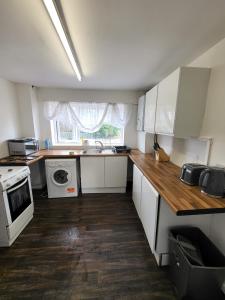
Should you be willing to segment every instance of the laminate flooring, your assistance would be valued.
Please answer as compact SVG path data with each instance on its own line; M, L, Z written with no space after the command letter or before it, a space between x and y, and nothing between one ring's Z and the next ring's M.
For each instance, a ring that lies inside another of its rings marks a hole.
M140 300L144 299L155 300L176 300L173 286L168 277L167 269L158 267L151 252L141 223L138 217L131 198L131 193L125 194L91 194L73 198L49 199L35 196L35 214L32 220L10 248L0 248L0 299L72 299L123 299L130 300L135 299Z

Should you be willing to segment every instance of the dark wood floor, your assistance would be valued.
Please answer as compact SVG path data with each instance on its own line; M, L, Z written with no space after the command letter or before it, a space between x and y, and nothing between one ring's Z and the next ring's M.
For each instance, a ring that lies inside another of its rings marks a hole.
M166 270L158 268L151 253L141 224L137 217L130 195L107 195L89 195L72 199L54 199L50 200L39 197L35 200L35 217L15 242L11 248L0 248L0 299L126 299L175 300L172 284L168 279Z

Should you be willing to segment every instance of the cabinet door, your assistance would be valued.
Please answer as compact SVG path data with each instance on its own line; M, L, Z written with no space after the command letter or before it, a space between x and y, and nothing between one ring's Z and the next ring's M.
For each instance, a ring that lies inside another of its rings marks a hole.
M105 157L105 187L126 187L127 183L127 156L120 156L116 157Z
M132 198L136 209L139 216L140 218L141 201L141 192L142 178L143 176L140 170L134 165L133 166L133 183Z
M158 90L158 86L156 86L146 93L145 111L144 118L144 131L152 133L156 132L155 131L155 123L156 107Z
M177 69L176 71L171 74L166 78L159 83L158 92L157 104L156 117L155 129L156 133L159 133L173 135L174 131L174 125L177 99L179 83L180 69Z
M139 98L138 104L137 121L137 131L143 131L144 123L144 117L145 101L145 96L143 96Z
M80 158L81 170L81 184L82 188L103 188L104 186L104 168L105 164L104 161L104 157L82 157Z
M144 175L142 178L142 188L141 209L141 218L144 229L152 252L154 252L155 248L156 233L157 225L158 203L159 199L159 195L152 185L150 183L146 178Z

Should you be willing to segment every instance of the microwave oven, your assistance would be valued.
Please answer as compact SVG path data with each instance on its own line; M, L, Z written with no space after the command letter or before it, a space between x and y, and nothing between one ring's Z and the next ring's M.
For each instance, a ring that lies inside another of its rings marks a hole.
M38 151L39 149L39 144L37 139L33 138L22 138L18 139L12 139L8 140L9 155L27 156Z

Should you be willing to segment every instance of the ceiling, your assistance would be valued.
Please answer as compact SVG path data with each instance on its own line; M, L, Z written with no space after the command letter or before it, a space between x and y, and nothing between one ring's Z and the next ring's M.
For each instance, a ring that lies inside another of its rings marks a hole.
M83 76L82 82L78 82L57 35L41 0L1 0L0 13L0 76L16 82L22 82L38 86L65 87L84 89L126 89L137 90L146 89L159 81L166 75L180 65L186 64L220 40L225 37L225 0L219 0L123 0L61 0L61 5L67 26L79 60Z

